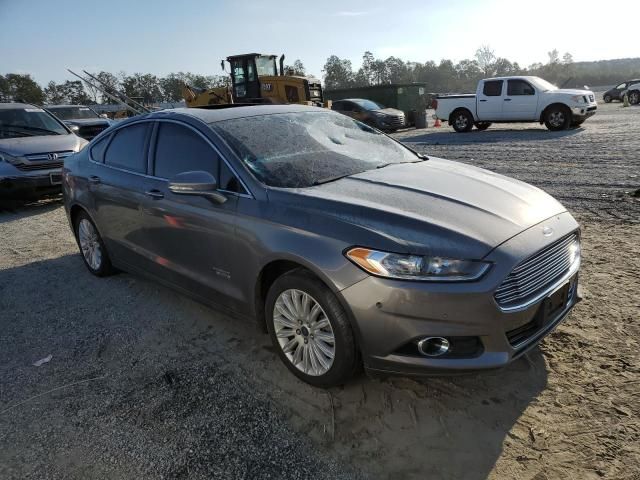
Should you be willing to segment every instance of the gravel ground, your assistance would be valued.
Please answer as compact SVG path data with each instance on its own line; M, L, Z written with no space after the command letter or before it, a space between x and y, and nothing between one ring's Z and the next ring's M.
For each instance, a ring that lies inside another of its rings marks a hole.
M584 265L580 276L585 298L562 325L533 352L502 370L458 377L370 379L363 375L345 387L322 391L298 382L277 359L266 337L251 324L221 314L151 282L125 273L101 280L90 275L83 266L59 201L44 201L0 214L0 478L468 478L473 479L640 478L640 362L639 358L640 200L629 194L639 188L640 108L621 109L618 104L607 106L575 132L551 133L532 125L512 127L492 126L488 131L461 135L444 128L402 132L397 135L427 153L472 163L531 182L559 197L583 224ZM36 368L33 363L50 355L52 360Z

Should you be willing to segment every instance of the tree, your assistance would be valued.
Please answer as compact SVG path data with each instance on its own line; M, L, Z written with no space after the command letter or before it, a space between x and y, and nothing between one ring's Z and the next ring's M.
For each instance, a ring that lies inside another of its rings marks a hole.
M296 59L293 64L294 65L285 65L284 70L285 68L285 72L291 72L293 75L304 76L306 75L306 70L301 60L297 59Z
M47 86L44 90L45 102L48 104L53 105L66 103L66 98L59 85L54 82L55 81L50 81Z
M559 53L557 49L553 49L553 50L547 53L549 58L548 63L548 65L555 65L560 63Z
M4 76L4 80L2 82L3 96L9 101L21 101L36 104L42 104L44 101L44 93L41 87L33 80L29 74L19 74L9 73Z
M485 77L491 77L495 75L495 68L496 58L495 53L488 45L484 45L476 50L475 57L477 62Z
M117 77L113 74L109 72L102 71L94 76L101 82L96 82L100 88L105 92L101 92L101 103L113 104L117 102L104 93L106 92L113 95L118 91L120 87L120 83Z
M562 63L565 65L569 65L573 64L573 59L572 55L568 52L567 52L563 55L562 59Z
M351 62L345 59L344 60L332 54L327 60L323 69L325 87L330 90L331 89L345 88L353 85L354 79Z
M124 77L122 83L126 96L134 98L141 98L142 103L150 104L162 99L162 93L160 87L160 83L158 79L155 75L150 74L134 73L133 75Z

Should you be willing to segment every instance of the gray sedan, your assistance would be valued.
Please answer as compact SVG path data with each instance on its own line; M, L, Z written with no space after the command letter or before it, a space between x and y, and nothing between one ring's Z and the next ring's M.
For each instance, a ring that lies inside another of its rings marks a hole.
M577 279L580 260L579 225L560 203L534 186L464 164L422 156L376 130L346 116L314 107L284 105L205 109L175 109L132 118L99 135L88 148L66 160L62 179L66 210L88 271L101 277L122 269L150 277L208 304L254 319L268 332L281 359L291 372L314 386L343 384L362 365L372 371L412 375L502 367L534 346L564 318L578 300Z

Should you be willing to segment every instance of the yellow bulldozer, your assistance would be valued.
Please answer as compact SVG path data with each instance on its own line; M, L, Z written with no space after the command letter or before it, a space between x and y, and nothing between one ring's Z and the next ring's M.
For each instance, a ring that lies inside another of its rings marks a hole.
M262 104L299 104L325 106L321 84L319 80L312 78L293 74L293 72L285 72L283 54L279 60L279 75L276 63L277 56L254 53L230 56L226 59L230 66L230 84L227 86L208 89L201 89L185 84L183 88L183 95L188 107L197 107L237 103ZM223 71L225 66L224 59L221 63Z

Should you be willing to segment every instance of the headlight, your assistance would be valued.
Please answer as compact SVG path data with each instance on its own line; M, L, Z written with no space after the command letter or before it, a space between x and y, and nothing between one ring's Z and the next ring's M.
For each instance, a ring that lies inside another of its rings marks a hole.
M576 239L569 247L570 261L570 265L573 265L575 261L580 260L581 252L580 240Z
M15 165L21 163L19 158L13 156L6 153L0 152L0 162L4 161L13 165Z
M586 103L584 97L581 95L575 95L570 98L576 103L580 103L578 104L585 103Z
M391 253L356 247L346 252L347 258L369 273L383 277L408 280L435 281L471 281L479 278L490 268L490 263L481 261L453 259L433 256L432 257Z

